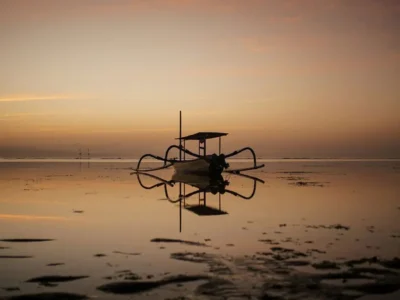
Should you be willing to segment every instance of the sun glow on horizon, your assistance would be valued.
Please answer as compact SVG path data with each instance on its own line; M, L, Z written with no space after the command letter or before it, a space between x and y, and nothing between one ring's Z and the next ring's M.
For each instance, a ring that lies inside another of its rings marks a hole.
M355 0L347 5L342 1L290 0L209 1L143 1L118 0L110 2L86 1L57 2L41 0L35 1L7 1L0 13L0 34L4 45L0 57L0 156L13 156L17 153L57 153L78 143L101 148L104 152L122 155L132 152L132 147L146 147L162 150L164 142L178 136L178 111L184 111L184 129L187 134L199 131L230 131L228 145L234 148L246 145L256 145L261 156L346 156L391 157L400 152L399 94L400 60L397 30L400 17L400 3L392 2L385 4L371 0Z

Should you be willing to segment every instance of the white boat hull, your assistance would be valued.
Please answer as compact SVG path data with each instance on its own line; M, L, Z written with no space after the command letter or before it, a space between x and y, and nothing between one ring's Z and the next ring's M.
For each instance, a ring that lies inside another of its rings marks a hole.
M174 167L176 172L182 173L193 174L209 174L209 169L210 163L203 158L192 160L174 162L173 167Z

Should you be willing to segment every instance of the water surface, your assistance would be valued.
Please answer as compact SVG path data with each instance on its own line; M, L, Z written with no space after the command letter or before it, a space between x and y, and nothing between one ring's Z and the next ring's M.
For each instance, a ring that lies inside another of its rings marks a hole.
M152 189L144 189L129 168L135 165L135 161L104 161L2 160L0 167L0 297L45 292L68 292L103 299L137 296L141 298L162 299L183 296L194 299L217 299L231 296L256 299L269 296L284 299L317 297L315 290L299 288L305 284L294 281L294 277L314 282L321 298L334 299L338 291L350 299L370 294L371 289L357 287L369 284L375 291L388 293L400 288L396 283L386 290L377 284L398 277L398 261L392 259L400 256L400 162L396 160L340 160L267 160L265 168L245 173L261 180L229 174L222 175L229 184L226 189L252 199L244 199L231 193L217 194L207 193L206 206L224 214L209 216L198 215L187 208L200 204L198 194L174 204L167 200L163 183ZM119 281L128 282L157 282L156 286L137 294L119 295L99 287ZM204 279L170 282L170 276L208 276ZM170 199L179 199L179 183L167 188ZM173 170L161 170L153 174L167 181L173 177ZM149 187L161 182L156 179L141 175L142 184ZM342 273L337 281L316 275ZM232 167L244 167L250 163L243 161L233 161ZM65 276L57 279L30 280L42 276ZM374 268L368 272L354 272L355 267ZM349 266L349 260L367 259L362 263ZM343 274L349 270L358 276L349 279ZM195 191L193 187L185 186L185 194ZM384 275L375 270L389 270ZM282 287L277 289L275 285L280 283Z

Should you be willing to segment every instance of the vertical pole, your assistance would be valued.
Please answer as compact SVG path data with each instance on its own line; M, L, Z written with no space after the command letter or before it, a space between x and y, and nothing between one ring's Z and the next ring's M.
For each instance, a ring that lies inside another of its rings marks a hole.
M182 144L182 138L181 140L182 136L182 114L180 110L179 114L180 118L179 127L179 149L180 147L179 152L179 161L183 160L182 159L182 148L181 150Z
M179 232L181 232L182 228L182 184L183 183L179 182L179 208L180 206L179 213Z
M179 221L180 219L179 228L179 232L183 231L182 230L182 199L180 199L179 204L180 207L179 212Z
M183 142L183 148L186 149L185 143L185 139ZM186 152L184 152L183 155L183 160L186 160L185 156Z
M221 153L221 137L219 137L219 156Z

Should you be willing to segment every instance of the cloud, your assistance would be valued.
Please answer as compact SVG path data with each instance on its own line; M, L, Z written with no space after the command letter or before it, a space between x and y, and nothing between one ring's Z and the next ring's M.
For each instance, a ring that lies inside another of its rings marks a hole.
M53 95L18 95L0 96L0 102L13 102L30 101L59 100L76 100L80 99L80 100L89 98L87 96L79 95L57 94Z
M68 219L64 217L52 216L45 216L27 215L22 215L4 214L0 214L0 219L5 219L24 220L41 220L60 221L64 221L68 220Z

